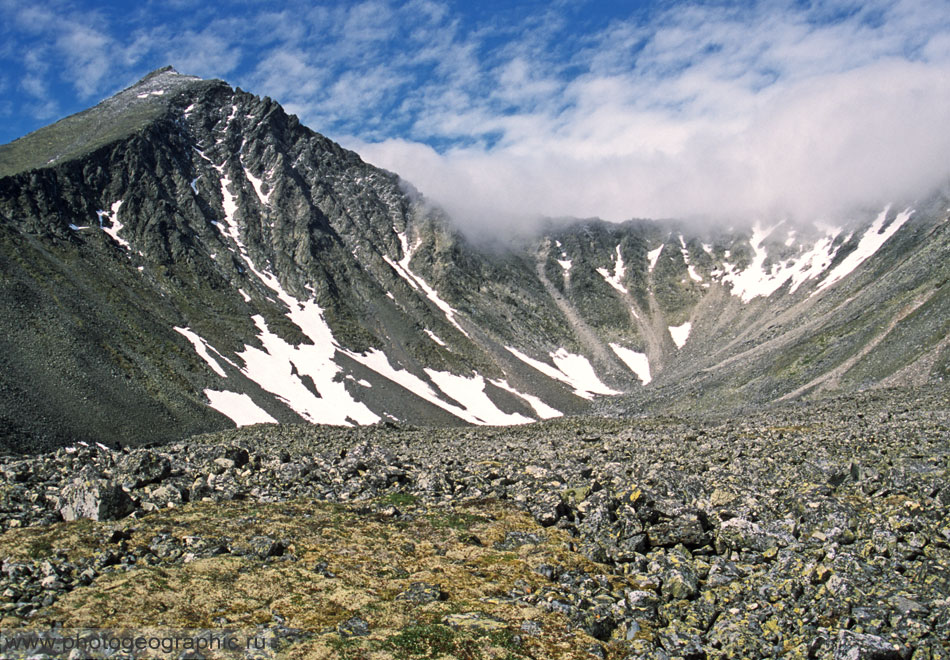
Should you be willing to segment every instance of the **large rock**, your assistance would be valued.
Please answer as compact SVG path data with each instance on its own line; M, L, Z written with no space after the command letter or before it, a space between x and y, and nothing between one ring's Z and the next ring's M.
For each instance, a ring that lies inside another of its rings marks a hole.
M647 534L651 547L672 547L678 544L682 544L688 547L698 547L703 545L708 541L702 523L696 514L686 514L669 521L656 524L650 527Z
M749 550L759 552L763 552L771 548L787 546L787 540L763 528L759 524L740 518L734 518L725 521L721 524L716 542L716 550L721 554L727 550Z
M120 519L132 512L135 508L135 503L118 483L104 479L92 478L79 478L67 485L63 490L59 512L65 520L70 521L85 518L99 521Z
M169 459L149 451L137 451L120 459L116 467L116 479L124 486L131 488L140 488L145 485L159 482L167 478L171 472L171 467Z
M833 660L901 660L902 654L898 647L875 635L855 633L847 630L843 630L839 632Z

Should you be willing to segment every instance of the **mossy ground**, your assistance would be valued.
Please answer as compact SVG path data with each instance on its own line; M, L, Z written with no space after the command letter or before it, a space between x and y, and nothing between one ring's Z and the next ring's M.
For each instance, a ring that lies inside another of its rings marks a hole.
M493 500L473 502L452 507L422 507L410 496L389 496L384 504L398 504L407 515L394 519L373 511L366 502L348 505L302 500L270 504L201 502L114 523L66 522L47 527L9 530L0 537L0 555L11 560L35 560L52 551L64 550L71 559L99 553L116 530L132 534L125 542L129 548L146 545L157 535L225 540L232 552L228 555L165 563L105 573L88 586L76 588L31 619L4 618L0 626L39 629L60 625L65 629L101 628L147 630L232 629L251 635L276 621L304 632L305 638L283 649L282 658L582 658L597 641L570 628L562 615L509 602L504 596L517 582L521 589L539 589L550 582L532 569L543 563L596 574L603 569L570 550L566 532L540 527L526 514ZM266 559L240 552L254 536L263 535L291 541L285 556ZM446 599L420 604L396 598L416 581L440 585ZM539 534L543 543L504 551L492 547L511 530ZM343 637L338 625L357 615L370 624L368 637ZM445 616L474 613L475 625L447 626ZM540 623L540 636L520 635L521 624L528 619Z

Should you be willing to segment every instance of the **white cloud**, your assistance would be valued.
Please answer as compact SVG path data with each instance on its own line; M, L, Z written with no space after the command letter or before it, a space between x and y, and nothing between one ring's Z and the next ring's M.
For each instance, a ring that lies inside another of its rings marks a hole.
M494 91L481 97L459 88L431 90L418 121L434 135L471 137L471 145L437 151L400 138L374 143L354 138L346 140L370 161L397 172L468 225L490 231L539 214L589 216L620 220L632 217L720 217L734 219L779 216L807 219L843 217L856 208L921 196L950 179L950 60L947 33L950 17L945 5L873 4L830 24L811 12L775 2L744 11L708 6L676 7L647 29L641 24L616 22L594 38L572 63L583 71L572 77L520 55L492 67ZM516 107L499 111L492 100L503 99Z

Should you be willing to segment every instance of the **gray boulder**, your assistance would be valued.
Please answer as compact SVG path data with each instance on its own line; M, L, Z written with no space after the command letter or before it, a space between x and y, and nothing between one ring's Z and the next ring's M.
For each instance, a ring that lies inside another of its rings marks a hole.
M109 480L94 478L77 478L63 489L59 511L64 520L70 521L85 518L98 521L115 520L125 517L135 509L135 503L119 484Z

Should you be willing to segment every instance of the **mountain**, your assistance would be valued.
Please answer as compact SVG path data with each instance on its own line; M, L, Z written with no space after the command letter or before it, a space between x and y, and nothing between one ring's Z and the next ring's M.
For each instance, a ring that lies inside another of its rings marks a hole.
M274 101L165 68L96 106L0 148L0 439L7 450L27 451L79 441L131 444L159 442L255 422L357 425L391 422L428 425L515 424L588 411L619 415L758 404L878 386L942 383L950 368L948 195L872 211L843 227L776 225L729 230L655 221L551 223L537 235L490 247L470 241L406 182L303 126Z

